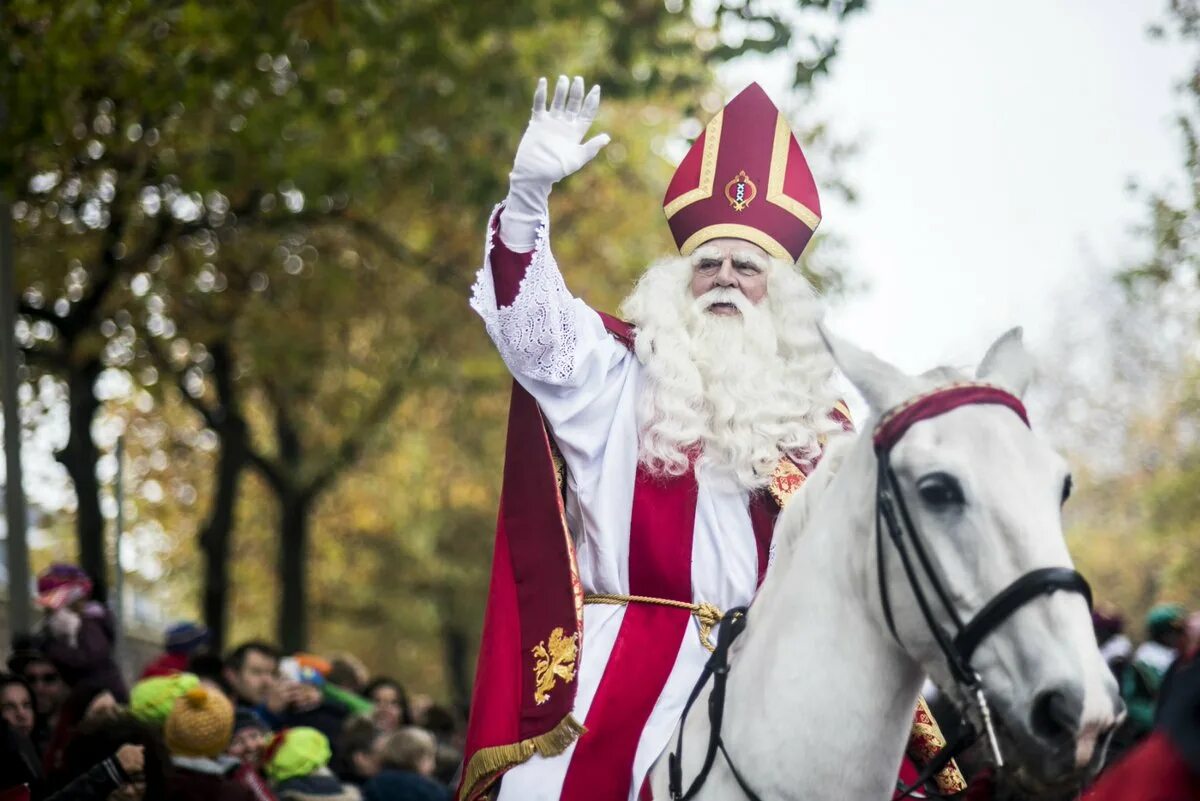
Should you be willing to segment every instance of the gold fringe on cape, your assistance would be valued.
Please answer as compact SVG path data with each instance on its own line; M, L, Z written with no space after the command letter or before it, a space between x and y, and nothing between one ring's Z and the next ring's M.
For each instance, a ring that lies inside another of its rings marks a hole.
M528 760L536 753L544 757L551 757L562 753L580 736L587 731L585 727L569 713L560 723L546 733L513 744L481 748L472 756L464 771L464 776L458 801L464 801L476 797L476 791L481 792L505 771Z

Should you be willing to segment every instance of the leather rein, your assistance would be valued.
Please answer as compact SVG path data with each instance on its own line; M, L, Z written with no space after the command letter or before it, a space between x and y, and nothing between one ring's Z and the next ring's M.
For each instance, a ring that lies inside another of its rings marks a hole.
M1059 591L1079 593L1092 606L1091 588L1080 572L1064 567L1044 567L1021 575L990 600L964 624L914 524L890 461L890 452L912 425L967 405L997 404L1011 409L1029 427L1027 413L1019 398L997 387L980 383L964 383L947 386L913 398L885 413L872 434L878 464L876 490L876 527L877 575L881 604L888 629L899 644L903 645L896 630L886 578L884 532L898 554L909 585L927 625L947 661L953 680L975 703L998 768L1003 764L982 682L970 660L981 643L1020 608L1038 598ZM704 786L719 751L744 794L751 801L762 801L734 765L721 735L731 645L746 626L748 610L744 607L729 610L719 624L717 644L686 703L681 718L675 751L668 755L669 794L672 801L691 801ZM711 677L713 685L708 704L710 727L709 741L701 769L685 792L682 785L683 733L688 713ZM939 752L910 787L899 786L900 799L911 797L981 735L972 722L966 718L963 733ZM934 616L935 600L954 626L949 632Z

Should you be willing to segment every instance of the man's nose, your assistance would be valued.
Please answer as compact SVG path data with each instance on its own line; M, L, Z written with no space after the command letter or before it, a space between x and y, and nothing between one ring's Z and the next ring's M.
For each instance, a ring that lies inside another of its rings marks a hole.
M715 279L716 285L722 287L737 287L737 275L733 267L731 259L726 259L722 264Z

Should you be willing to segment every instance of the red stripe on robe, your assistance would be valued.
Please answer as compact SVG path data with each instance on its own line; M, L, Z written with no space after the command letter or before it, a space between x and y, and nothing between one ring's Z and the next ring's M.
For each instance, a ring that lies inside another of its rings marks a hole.
M628 796L633 780L632 769L642 732L666 684L678 655L682 640L691 628L691 614L688 610L633 602L626 607L622 624L584 724L588 731L579 739L569 765L560 798L564 801L610 801ZM698 487L693 473L667 478L651 477L640 464L636 475L632 509L629 558L630 593L692 603L691 561Z

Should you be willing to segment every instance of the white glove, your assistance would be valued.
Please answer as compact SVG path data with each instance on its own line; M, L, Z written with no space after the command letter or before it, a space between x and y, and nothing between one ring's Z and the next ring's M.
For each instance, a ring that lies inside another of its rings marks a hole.
M66 642L72 647L77 647L78 634L82 621L80 616L70 608L64 607L51 614L47 621L47 627L56 638Z
M500 238L513 251L528 251L534 246L537 226L547 214L547 202L553 184L582 168L611 140L607 134L600 134L587 141L583 141L598 111L600 87L594 85L585 98L583 78L576 76L568 89L568 77L560 75L550 109L546 109L547 80L540 78L534 96L532 117L519 145L510 177L510 190L500 217Z

